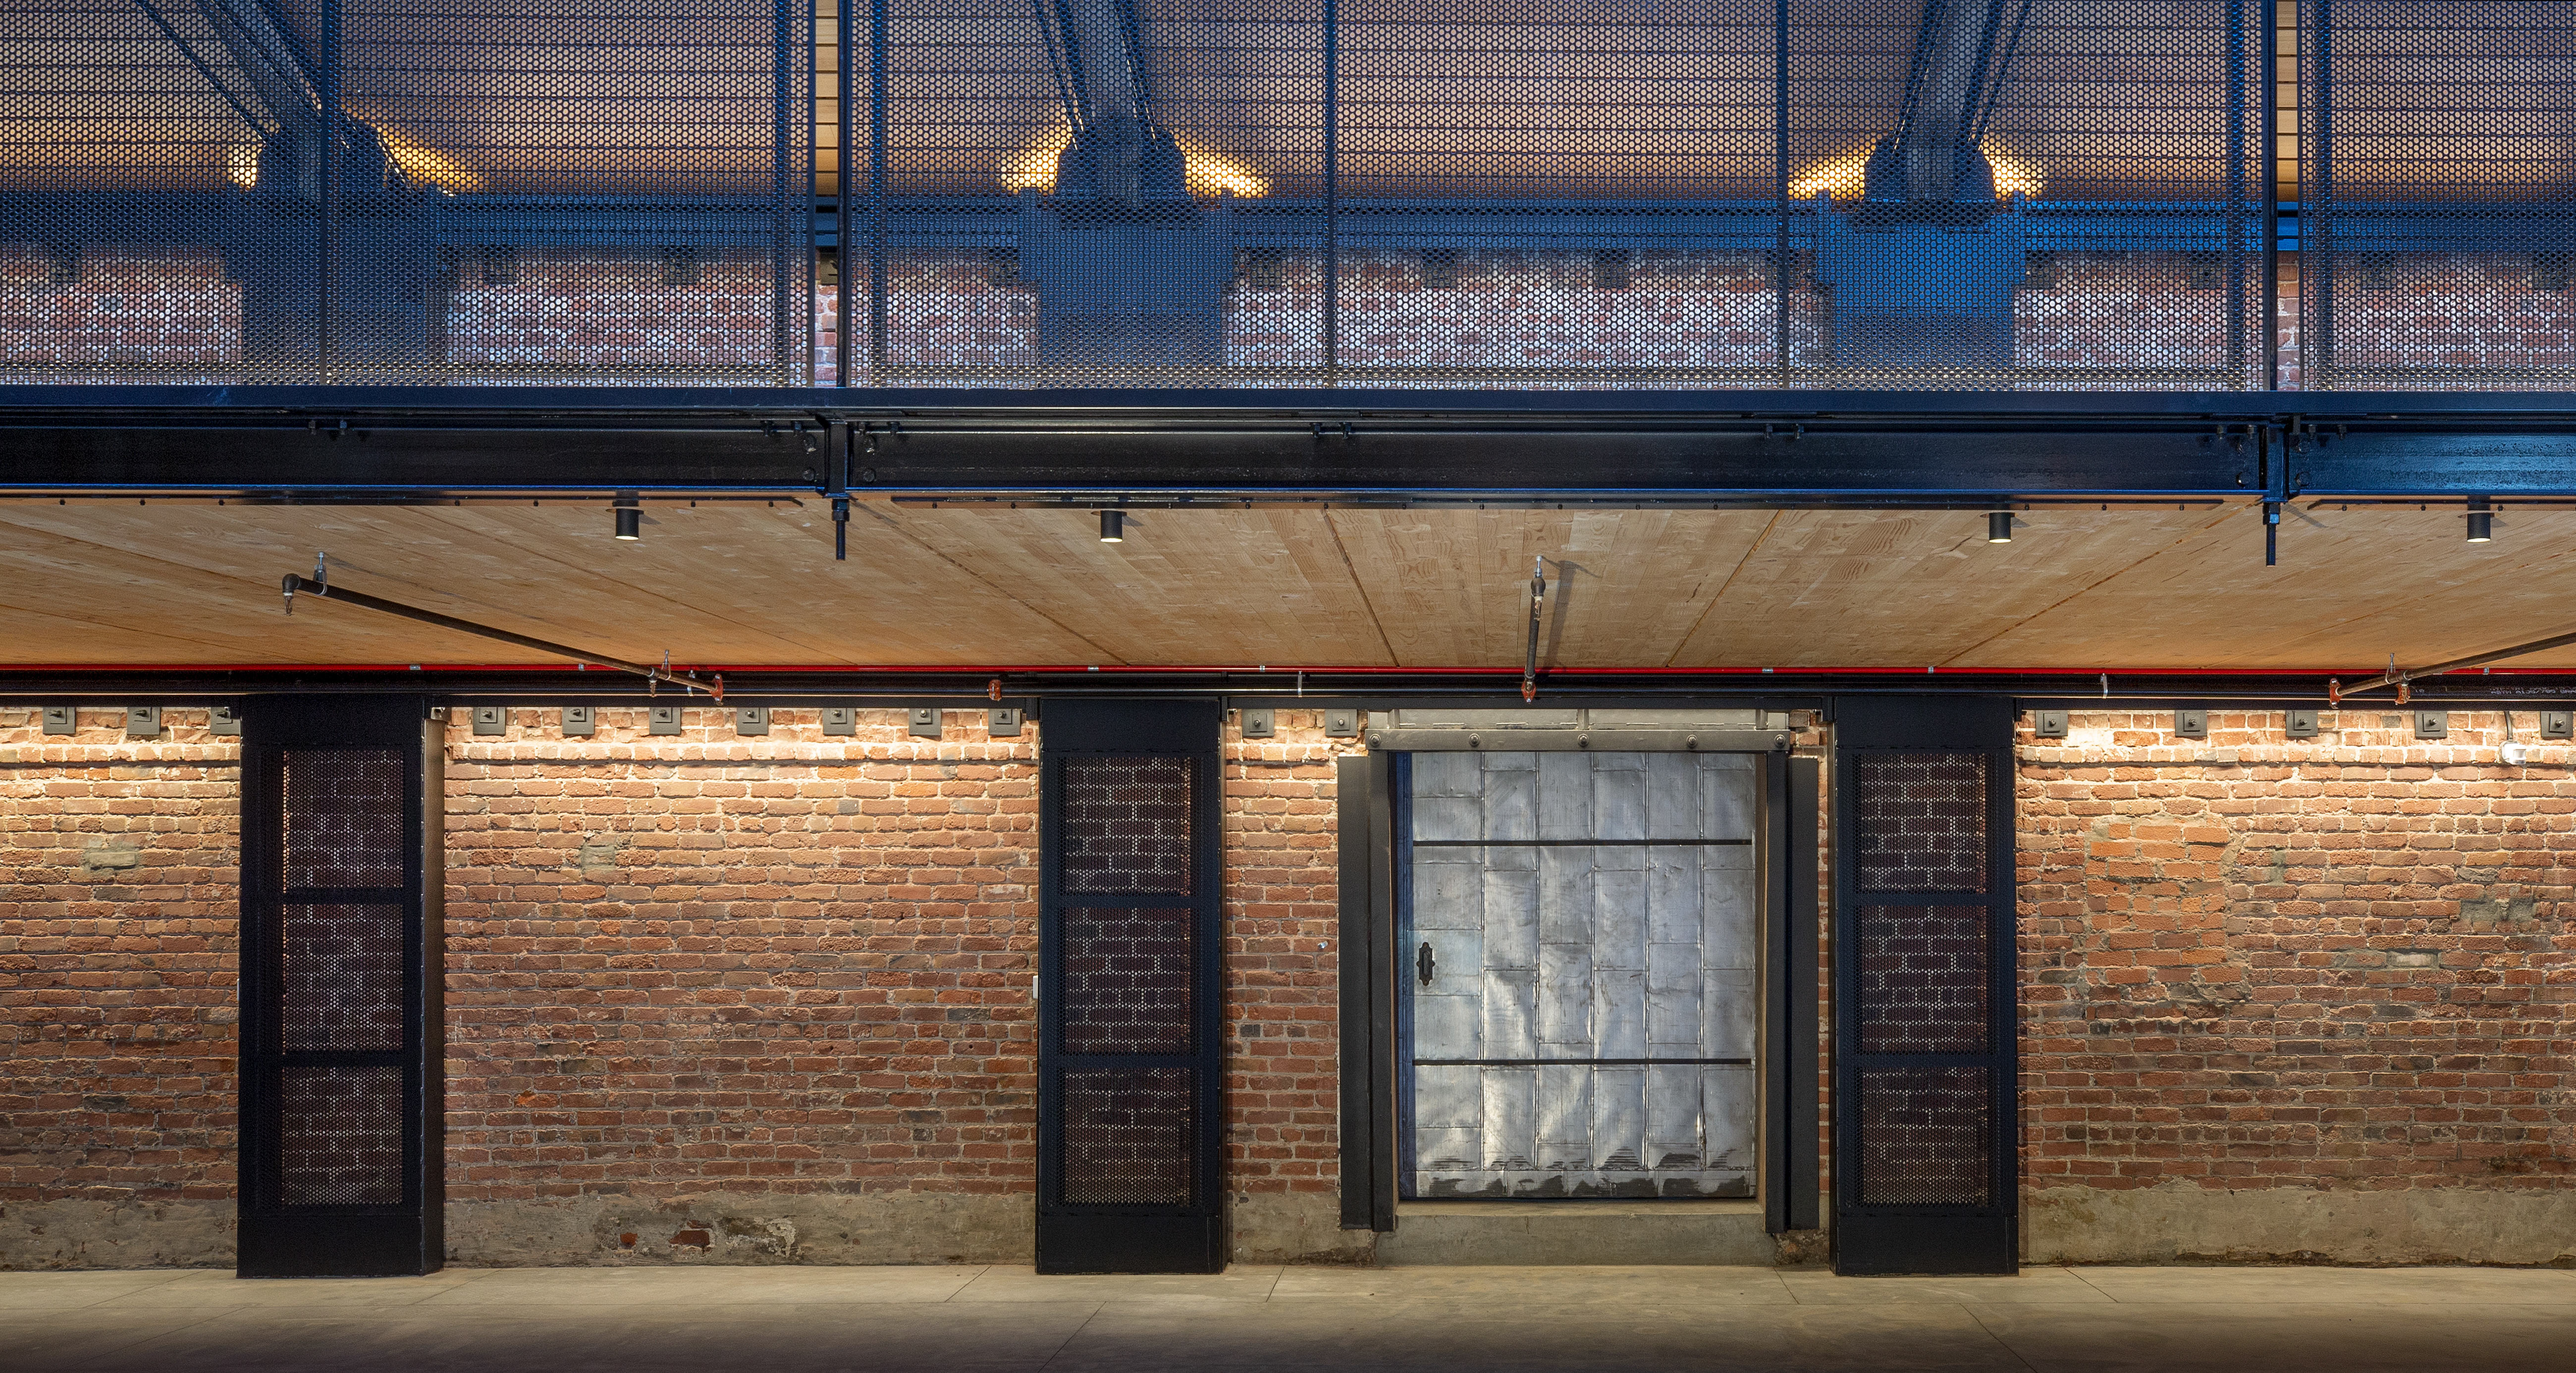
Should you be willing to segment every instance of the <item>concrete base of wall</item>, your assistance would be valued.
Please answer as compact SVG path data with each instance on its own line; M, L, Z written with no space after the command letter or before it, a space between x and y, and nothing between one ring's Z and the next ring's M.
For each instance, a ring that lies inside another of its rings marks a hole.
M1779 1259L1777 1242L1765 1232L1762 1208L1758 1201L1423 1202L1399 1204L1395 1232L1379 1237L1376 1260L1383 1265L1480 1265L1503 1266L1594 1265L1772 1265Z
M235 1261L236 1236L235 1207L230 1201L139 1201L86 1198L62 1198L44 1201L0 1203L0 1270L232 1267Z
M1242 1264L1332 1264L1365 1265L1372 1263L1378 1237L1370 1231L1340 1229L1338 1195L1294 1193L1240 1195L1230 1202L1227 1215L1231 1262Z
M2030 1264L2290 1263L2357 1265L2462 1264L2576 1266L2576 1189L2331 1191L2288 1187L2230 1191L2172 1185L2121 1191L2073 1187L2028 1190L2025 1194L2024 1259Z
M1033 1256L1034 1206L1029 1195L927 1193L787 1194L714 1192L662 1200L616 1197L453 1203L447 1209L448 1262L480 1267L617 1265L932 1264L1029 1263Z

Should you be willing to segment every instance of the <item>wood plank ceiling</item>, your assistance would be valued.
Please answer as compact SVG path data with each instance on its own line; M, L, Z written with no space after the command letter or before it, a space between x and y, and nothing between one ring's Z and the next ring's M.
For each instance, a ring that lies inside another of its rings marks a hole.
M2045 509L2025 513L2015 543L1988 546L1979 512L1382 510L1136 510L1123 544L1102 545L1090 511L858 505L847 563L831 560L829 517L817 503L651 503L643 541L615 542L602 504L324 507L0 503L0 663L27 665L489 664L550 662L544 656L335 604L281 612L278 579L329 551L335 582L465 618L630 658L714 665L1194 665L1506 667L1519 663L1532 559L1545 559L1551 590L1541 656L1558 667L1849 666L2178 669L2410 666L2576 628L2576 511L2507 509L2493 544L2467 545L2456 511L2381 506L2298 510L2284 525L2281 566L2264 567L2256 507ZM2576 650L2515 664L2576 667Z

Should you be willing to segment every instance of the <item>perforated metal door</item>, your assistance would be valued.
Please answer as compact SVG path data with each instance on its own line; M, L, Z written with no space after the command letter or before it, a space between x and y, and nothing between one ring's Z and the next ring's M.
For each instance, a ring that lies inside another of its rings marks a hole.
M1212 703L1052 703L1041 726L1045 745L1038 1264L1042 1271L1211 1271L1221 1267L1216 1123L1220 1072L1217 966L1216 711Z
M427 799L439 772L418 699L282 698L251 703L244 711L242 1134L241 1268L261 1276L417 1273L438 1266L437 1038L436 809Z
M1418 752L1405 759L1401 949L1410 1092L1406 1194L1421 1197L1565 1198L1751 1196L1755 1185L1761 892L1755 843L1761 774L1752 754L1499 752Z
M2012 880L2008 708L1995 702L1939 700L1914 707L1868 702L1837 716L1836 1115L1837 1264L1845 1271L2012 1271L2015 1209Z

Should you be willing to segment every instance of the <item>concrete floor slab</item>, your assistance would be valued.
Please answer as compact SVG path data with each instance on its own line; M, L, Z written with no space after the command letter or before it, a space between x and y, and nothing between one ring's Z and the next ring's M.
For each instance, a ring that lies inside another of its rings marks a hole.
M2017 1275L1940 1277L1902 1276L1843 1277L1827 1271L1785 1271L1779 1275L1784 1286L1798 1303L1883 1305L1898 1302L1928 1302L1976 1305L1991 1304L2070 1303L2110 1304L2114 1299L2099 1288L2084 1281L2075 1269L2026 1269Z
M1129 1299L1145 1297L1193 1297L1231 1301L1267 1299L1282 1273L1281 1267L1234 1266L1221 1274L1120 1275L1038 1275L1033 1268L994 1264L957 1292L956 1302L1019 1301L1062 1301L1079 1297L1104 1300L1112 1296Z
M0 1367L12 1373L372 1373L376 1370L538 1370L542 1373L700 1373L741 1368L770 1373L1141 1373L1185 1369L1429 1373L1459 1370L2015 1370L2038 1373L2261 1369L2265 1373L2444 1370L2576 1373L2576 1274L2538 1269L2036 1269L2005 1278L1861 1278L1746 1268L1237 1269L1221 1275L1041 1278L1025 1267L457 1270L428 1279L234 1281L222 1273L0 1274Z
M1394 1268L1290 1268L1283 1273L1272 1295L1279 1299L1526 1301L1533 1289L1533 1270L1525 1266L1465 1267L1422 1266ZM1697 1266L1664 1267L1562 1266L1543 1270L1549 1277L1541 1286L1555 1303L1579 1301L1792 1302L1776 1271L1766 1268Z

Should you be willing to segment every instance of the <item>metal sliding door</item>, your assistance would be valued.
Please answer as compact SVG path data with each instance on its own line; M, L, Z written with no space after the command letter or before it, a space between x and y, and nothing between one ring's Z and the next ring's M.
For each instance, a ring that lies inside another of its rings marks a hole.
M243 710L239 1272L244 1276L359 1276L429 1273L442 1261L441 742L421 697L306 697L254 698Z
M1759 1115L1756 1063L1764 895L1757 840L1765 772L1756 754L1481 751L1412 753L1403 760L1398 834L1401 1004L1410 1096L1403 1181L1406 1195L1424 1198L1732 1197L1753 1195Z
M1845 1273L2017 1271L2017 1209L2014 909L2009 701L1982 699L1876 699L1839 702L1834 800L1838 837L1834 918L1836 1266Z
M1043 721L1039 1200L1036 1257L1040 1272L1215 1272L1224 1268L1221 1196L1220 782L1216 702L1049 702Z

